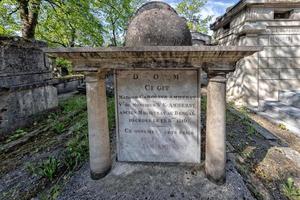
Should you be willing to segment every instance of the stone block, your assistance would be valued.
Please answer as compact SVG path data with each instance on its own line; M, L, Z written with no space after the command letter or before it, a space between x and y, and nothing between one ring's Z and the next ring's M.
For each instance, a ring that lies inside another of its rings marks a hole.
M278 101L279 99L280 84L280 80L259 80L259 100L262 101Z
M292 47L266 47L265 46L264 51L259 52L259 57L265 57L272 58L270 57L285 58L289 58L300 57L300 48L298 47L294 47L294 46Z
M272 8L260 7L253 7L249 9L247 17L247 20L272 20L273 18L273 10Z
M15 130L16 128L24 126L33 119L34 115L43 113L45 111L56 108L58 105L57 91L55 87L51 86L42 86L44 87L30 88L18 91L11 91L7 90L1 93L0 97L1 101L0 108L1 112L0 113L0 138L6 137L9 132Z
M269 46L284 46L282 47L289 46L293 46L300 45L300 35L270 35L269 38Z
M265 58L259 58L259 64L260 68L274 68L283 69L296 68L300 68L300 58L269 58L263 57Z
M258 38L256 37L241 37L239 40L238 46L258 46Z
M268 46L269 44L269 36L265 35L260 35L258 38L258 45L263 46Z
M280 69L272 68L260 68L259 71L259 79L279 79L280 77Z
M281 69L280 72L280 78L284 80L295 79L300 80L300 68L291 68L287 69L288 68L284 69Z
M43 52L40 48L47 46L46 43L37 41L29 42L20 38L6 38L0 37L0 47L1 45L0 51L1 59L0 70L0 74L8 73L12 73L14 74L19 73L23 74L25 73L40 72L49 71L49 67L46 64L47 60Z
M280 83L280 89L283 90L300 90L300 80L298 79L295 79L291 80L281 80Z

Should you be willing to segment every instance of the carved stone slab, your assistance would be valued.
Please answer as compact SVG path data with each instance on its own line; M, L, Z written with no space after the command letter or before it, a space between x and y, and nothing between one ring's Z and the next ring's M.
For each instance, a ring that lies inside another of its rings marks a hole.
M200 133L201 129L200 124L200 70L196 69L175 70L165 69L158 70L138 69L133 70L116 70L115 82L116 86L116 98L117 138L118 161L141 162L149 162L200 163Z

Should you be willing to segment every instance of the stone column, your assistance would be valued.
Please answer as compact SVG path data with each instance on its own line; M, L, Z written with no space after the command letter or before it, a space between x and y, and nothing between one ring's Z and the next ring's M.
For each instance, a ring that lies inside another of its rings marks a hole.
M205 169L207 177L214 182L220 184L224 183L226 178L225 174L226 154L226 146L225 142L226 138L226 91L226 82L225 73L220 73L216 74L208 74L209 82L207 88L207 110L206 133L206 148Z
M90 160L91 178L95 180L99 179L103 177L108 173L111 168L111 162L110 144L108 123L107 110L106 90L105 81L105 72L101 73L93 73L87 74L86 79L87 100L88 116L89 145Z

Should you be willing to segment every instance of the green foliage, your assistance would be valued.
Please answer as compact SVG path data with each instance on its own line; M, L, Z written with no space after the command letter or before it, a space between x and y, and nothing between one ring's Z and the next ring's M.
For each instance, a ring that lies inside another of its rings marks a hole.
M114 126L115 122L115 102L114 98L109 98L108 101L107 105L108 109L108 122L110 129Z
M86 109L86 98L83 96L75 96L71 98L70 98L67 100L62 102L59 106L62 110L62 114L66 114L72 112L80 111L81 110Z
M57 199L59 195L61 190L61 186L56 184L57 185L52 186L48 194L46 193L42 193L39 197L39 199L44 200L55 200Z
M253 135L257 134L257 132L253 126L249 121L245 121L244 119L243 123L246 127L247 132L249 135Z
M71 171L75 169L87 158L88 154L88 143L87 132L84 132L84 134L74 136L76 137L72 139L68 142L67 147L67 149L65 159L65 163L69 170Z
M55 176L56 172L57 173L60 163L58 160L53 157L49 157L48 159L42 162L42 163L35 166L31 164L27 164L27 169L30 173L35 174L39 176L48 178L51 182Z
M11 36L15 34L15 32L20 30L20 25L16 20L17 16L18 18L17 7L17 1L15 0L4 0L0 1L0 36Z
M20 138L28 133L24 130L22 129L18 129L14 132L15 133L11 135L6 141L6 142L10 142Z
M208 31L208 23L211 21L212 17L212 16L203 17L201 14L201 10L203 7L207 2L207 0L182 0L178 5L176 9L180 15L181 15L187 19L187 24L191 31L205 33L209 32Z
M285 125L281 123L278 125L278 127L279 129L284 130L288 130L286 126L287 125Z
M35 38L41 40L48 42L49 46L55 47L56 46L72 47L77 46L102 46L104 42L108 45L120 45L123 43L125 30L129 19L133 14L137 7L147 0L105 0L101 1L97 0L70 0L66 1L60 0L42 0L39 9L38 23L35 32ZM20 35L22 20L20 17L20 1L14 0L0 0L0 35L12 36L13 35ZM28 0L29 4L32 0Z
M83 46L101 46L103 43L103 33L104 31L101 19L94 15L93 12L94 7L97 1L93 0L70 0L61 2L54 7L50 6L46 1L42 5L42 11L39 18L39 24L36 30L36 38L46 41L52 46L62 46L66 47Z
M40 175L47 178L51 181L52 181L58 169L60 162L56 159L52 157L48 158L47 160L43 162L41 166L39 166L38 170Z
M300 200L300 188L298 188L296 187L293 179L292 178L288 178L286 182L283 186L283 191L284 193L289 199L294 200Z
M206 112L207 106L207 97L202 97L201 100L201 109L204 111L202 112Z
M65 130L65 126L64 123L61 122L57 120L56 119L53 123L53 127L52 125L53 129L53 131L58 134L63 132Z
M56 66L59 68L67 68L68 71L71 75L73 72L72 63L69 61L65 59L61 58L56 58L55 61Z
M88 124L87 119L88 118L84 117L74 125L72 132L73 130L74 137L67 143L66 150L65 158L64 162L67 167L70 171L72 171L78 167L79 167L82 162L87 159L88 153Z

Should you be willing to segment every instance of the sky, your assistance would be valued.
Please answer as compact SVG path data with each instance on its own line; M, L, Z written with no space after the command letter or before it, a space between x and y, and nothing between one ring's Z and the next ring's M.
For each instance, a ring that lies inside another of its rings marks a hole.
M201 13L203 16L212 15L214 16L214 19L219 16L220 16L225 13L226 8L235 4L239 1L237 0L208 0L207 4L206 4ZM178 2L179 4L180 0L166 0L164 1L168 3L172 6L175 7Z
M225 13L226 9L227 8L237 3L240 0L208 0L207 4L205 6L201 12L201 15L205 17L206 16L211 15L209 16L213 16L211 23L214 22L217 17L222 15ZM176 3L177 4L182 0L165 0L163 1L169 3L172 7L176 7Z

